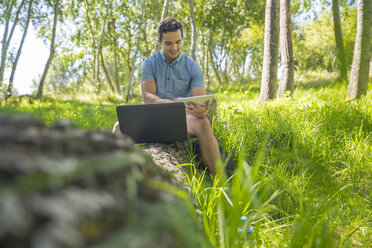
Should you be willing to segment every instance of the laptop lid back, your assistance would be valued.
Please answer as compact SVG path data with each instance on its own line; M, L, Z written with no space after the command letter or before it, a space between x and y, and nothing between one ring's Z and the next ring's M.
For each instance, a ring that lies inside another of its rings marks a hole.
M124 105L116 107L121 132L129 136L137 143L164 143L176 141L183 141L188 138L185 107L184 103L163 103L159 104L151 104L129 105Z

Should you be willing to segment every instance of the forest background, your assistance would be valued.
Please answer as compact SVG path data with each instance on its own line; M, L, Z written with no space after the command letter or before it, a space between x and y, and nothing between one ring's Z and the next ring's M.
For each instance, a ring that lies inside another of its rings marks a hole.
M304 247L372 247L371 195L372 181L372 101L370 76L364 69L365 86L359 87L359 83L354 84L357 90L364 87L365 91L349 97L351 82L355 81L352 71L357 33L359 4L363 2L367 25L371 20L371 1L335 0L304 0L282 1L290 4L290 22L293 51L292 61L294 87L285 89L281 99L274 101L268 100L277 96L277 73L282 80L284 57L278 34L274 40L274 63L265 69L265 29L269 6L276 2L275 10L279 13L279 0L255 1L227 0L203 0L197 1L175 0L132 1L60 0L1 0L0 4L1 22L3 28L0 76L1 100L0 113L31 113L50 125L58 118L71 118L78 128L91 129L110 129L115 121L115 105L141 103L140 72L142 62L156 50L156 25L163 16L174 16L183 23L185 36L183 51L194 58L203 70L207 91L215 93L218 103L218 113L213 125L213 130L221 146L228 151L239 169L233 178L205 182L206 174L190 168L189 179L198 207L201 211L203 228L211 244L218 247L279 246ZM50 48L50 55L40 79L33 82L33 93L29 96L18 97L13 78L22 73L16 66L22 56L22 49L30 24ZM371 51L371 24L363 36L369 37L366 55ZM15 27L22 30L21 40L14 40L13 34ZM269 89L266 98L262 94L265 86ZM246 216L247 220L242 224L240 216ZM340 34L343 53L340 53ZM250 227L254 233L247 233Z
M14 90L14 78L23 72L17 70L18 61L22 58L22 49L30 24L49 47L53 46L53 58L45 62L48 69L46 76L45 93L57 95L73 95L78 92L89 94L117 94L128 98L138 90L142 62L156 49L156 26L161 16L176 16L185 26L185 37L183 51L187 54L193 52L204 73L207 88L213 87L228 83L238 84L244 81L259 81L262 74L265 22L265 1L197 1L190 7L190 1L105 1L63 1L59 3L56 18L56 29L53 36L54 1L2 1L1 7L3 29L0 77L2 92L8 90L10 95ZM325 1L292 1L291 9L294 66L296 81L337 76L338 70L337 52L332 17L332 3ZM347 67L351 67L356 32L357 14L355 1L341 1L340 15L344 52L343 58ZM20 40L13 40L14 28L23 30ZM33 81L33 89L38 88L42 80ZM193 14L194 24L190 20L191 8Z

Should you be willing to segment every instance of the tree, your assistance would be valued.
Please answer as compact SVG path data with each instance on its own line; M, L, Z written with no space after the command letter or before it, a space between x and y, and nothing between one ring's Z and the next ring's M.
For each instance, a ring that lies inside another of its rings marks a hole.
M219 84L230 81L230 79L236 80L239 74L238 69L243 64L244 56L241 56L242 52L246 46L240 38L242 32L256 21L262 23L265 8L263 0L253 1L235 1L207 0L202 0L198 1L193 1L197 27L204 39L198 41L201 46L207 48L203 56L205 60L208 60L213 77L211 79ZM178 8L179 15L181 15L184 8ZM209 67L204 62L204 70Z
M8 49L14 33L16 26L19 22L19 16L23 6L26 0L22 0L22 1L18 7L14 16L13 23L13 24L9 33L8 33L11 20L13 16L12 14L12 10L17 1L12 0L8 0L7 3L5 10L5 25L2 42L1 58L0 65L0 86L2 85L4 74Z
M38 91L36 97L36 99L40 99L42 97L43 89L46 77L55 52L55 41L57 24L58 18L58 14L59 0L55 0L54 3L54 14L53 25L51 41L49 58L48 59L45 67L39 84Z
M168 10L169 0L164 0L164 3L162 12L160 20L164 20L162 19L166 18L167 14L168 14ZM159 51L160 49L160 45L157 41L156 43L155 52Z
M262 103L270 99L274 99L276 94L277 80L278 56L278 49L279 27L279 0L267 0L266 3L265 26L264 51L264 55L262 77L261 82L260 97L259 101Z
M333 17L334 29L336 48L336 53L339 70L339 76L342 81L346 80L347 76L347 71L346 56L343 42L343 38L341 22L339 4L339 0L332 0L332 11Z
M354 50L354 54L348 89L347 95L347 99L359 98L363 95L366 95L367 91L368 82L371 56L371 31L372 25L371 21L372 11L372 0L359 0L358 3L357 10L358 14L357 19L357 31Z
M139 31L137 38L136 44L135 53L132 59L132 62L131 67L129 80L128 85L127 91L126 102L127 104L129 101L131 88L132 88L133 81L134 75L134 69L136 59L139 49L140 41L140 37L141 31Z
M284 97L287 91L293 92L294 88L294 64L293 51L292 38L291 17L290 4L290 0L280 0L280 32L281 48L282 66L282 70L280 83L278 91L278 97Z
M190 56L195 62L196 60L196 53L195 55L196 49L196 27L194 11L193 6L193 0L189 0L190 16L191 34L191 39L190 52Z
M90 6L93 5L92 2L88 2L88 0L84 0L85 6L85 21L88 25L88 28L91 39L91 47L93 55L92 64L92 71L93 85L96 86L97 79L98 81L99 79L99 51L97 51L97 43L96 30L94 26L94 21L98 20L96 13L92 13ZM101 91L100 90L100 85L99 83L97 92ZM92 18L93 20L93 25L92 22ZM92 17L90 16L93 15Z
M109 75L104 61L104 57L102 51L102 49L100 49L100 52L101 64L104 71L104 74L109 85L111 90L114 94L115 91L115 88L114 87L111 79Z
M215 75L219 85L223 82L222 81L213 58L214 58L214 53L213 36L213 32L211 28L209 31L209 36L208 49L209 53L210 63Z
M144 17L144 12L142 9L141 14L139 20L139 26L137 32L137 36L135 50L134 54L132 58L131 64L129 70L130 68L130 73L127 91L126 102L127 104L129 101L130 97L130 93L131 91L134 78L134 76L135 64L140 47L140 41L141 33L145 33L143 32L142 23L141 21ZM130 50L128 53L130 54Z
M121 94L121 92L119 80L119 62L118 43L118 36L116 27L117 15L114 15L112 12L112 18L110 23L110 27L111 33L110 31L112 42L113 53L114 61L114 83L116 88L116 92L119 94ZM113 9L117 9L117 2L115 1L113 7L110 3L111 12Z
M28 10L27 15L26 21L22 37L21 42L18 49L17 54L12 66L11 76L10 77L7 91L6 98L8 98L12 96L13 88L13 83L16 70L19 59L22 52L22 50L25 39L26 38L30 20L31 18L32 8L33 0L29 0Z

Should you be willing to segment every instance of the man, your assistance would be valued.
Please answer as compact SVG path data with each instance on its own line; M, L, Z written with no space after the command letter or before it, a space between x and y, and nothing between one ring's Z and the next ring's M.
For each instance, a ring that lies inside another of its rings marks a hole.
M145 104L154 103L163 103L176 102L178 98L182 97L197 96L206 94L204 86L203 74L197 63L185 54L180 51L183 43L183 35L182 24L175 19L169 17L160 21L158 28L158 42L162 45L162 50L154 54L145 60L142 68L141 85L143 100ZM214 136L209 122L206 117L209 107L209 101L205 106L201 106L193 102L189 102L186 109L187 119L187 129L189 133L198 137L201 153L202 160L212 174L216 174L216 162L220 160L220 154L217 141ZM117 123L113 130L120 130Z

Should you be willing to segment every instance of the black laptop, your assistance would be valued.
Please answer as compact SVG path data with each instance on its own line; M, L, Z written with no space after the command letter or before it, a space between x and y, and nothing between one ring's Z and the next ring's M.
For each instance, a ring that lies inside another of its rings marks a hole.
M143 104L139 105L124 105L116 107L121 132L129 136L137 143L167 143L177 141L183 141L188 138L186 118L185 105L181 101L176 103Z

